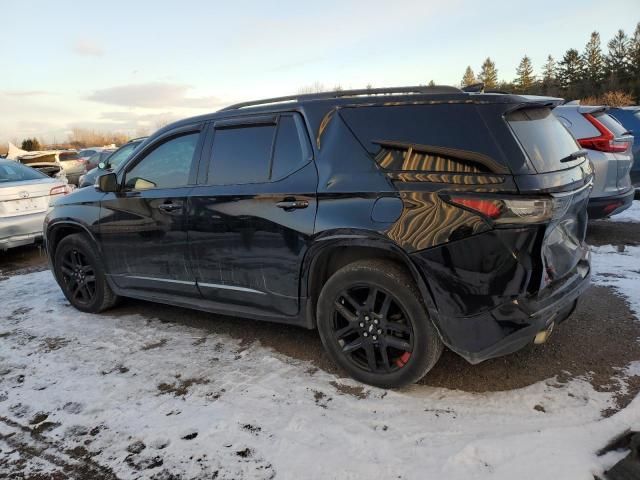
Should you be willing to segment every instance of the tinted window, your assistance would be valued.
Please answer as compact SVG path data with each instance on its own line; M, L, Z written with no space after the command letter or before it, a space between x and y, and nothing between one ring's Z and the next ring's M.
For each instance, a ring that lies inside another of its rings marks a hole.
M279 122L273 160L271 179L276 180L284 177L293 172L309 160L310 156L308 141L303 135L303 131L297 127L296 122L293 116L281 116Z
M141 190L152 188L173 188L187 185L191 164L200 133L191 133L174 138L163 143L149 153L126 174L126 187Z
M17 162L0 162L0 183L5 182L10 182L31 180L38 179L47 178L45 175L32 168L23 165Z
M228 185L265 182L269 179L270 163L274 137L276 129L276 125L257 125L253 126L216 129L213 144L212 158L209 167L208 182L212 184Z
M529 158L538 172L544 172L555 171L568 168L585 160L581 158L573 162L561 163L560 160L581 149L570 133L553 114L550 108L531 108L516 111L506 115L506 119Z
M381 106L344 108L340 114L344 120L367 150L374 156L379 154L382 148L380 142L386 142L412 144L450 148L480 153L498 161L502 158L502 153L497 149L494 141L475 105L453 104L433 104L435 105Z
M599 115L595 115L596 119L604 125L607 129L613 133L615 137L619 137L624 135L627 131L620 122L609 114L604 113Z
M109 156L106 159L111 167L115 167L119 165L130 156L140 143L131 143L123 146L118 150L114 152Z

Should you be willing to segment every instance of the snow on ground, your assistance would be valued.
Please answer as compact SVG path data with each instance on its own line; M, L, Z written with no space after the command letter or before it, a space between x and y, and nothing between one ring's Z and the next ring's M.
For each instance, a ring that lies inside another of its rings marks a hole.
M619 247L608 245L607 246L591 247L592 255L592 268L595 273L592 278L593 282L603 286L608 286L613 287L626 298L636 316L640 318L640 246L629 246Z
M628 209L620 213L610 217L610 221L619 222L640 222L640 200L634 200Z
M553 378L519 390L478 394L417 385L394 392L373 388L318 370L308 363L286 357L256 343L247 347L230 337L138 315L83 314L70 307L48 271L11 277L0 284L0 468L16 458L15 446L26 442L39 452L26 466L26 471L51 471L62 463L75 464L81 458L97 471L105 465L119 478L222 478L382 478L518 479L536 478L591 479L625 455L616 451L599 457L594 453L627 427L640 428L640 398L610 418L602 419L601 411L613 405L612 393L596 392L586 380L576 379L560 384ZM594 282L616 288L639 313L640 247L627 247L622 252L612 247L593 248ZM628 367L632 374L640 369L638 361ZM38 431L36 436L23 427Z

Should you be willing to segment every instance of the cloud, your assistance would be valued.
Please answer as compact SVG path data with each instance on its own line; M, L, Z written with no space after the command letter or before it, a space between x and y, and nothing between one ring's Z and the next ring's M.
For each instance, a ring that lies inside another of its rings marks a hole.
M91 56L103 56L104 52L103 48L98 45L93 41L85 38L81 38L76 40L72 46L72 50L78 55Z
M132 107L157 108L179 107L186 108L212 108L224 103L216 97L190 97L186 95L191 88L187 85L157 82L152 83L123 85L94 91L87 99L93 101L113 105Z
M52 93L47 91L41 90L18 90L16 91L6 91L2 92L4 95L14 97L26 97L46 95L50 95Z

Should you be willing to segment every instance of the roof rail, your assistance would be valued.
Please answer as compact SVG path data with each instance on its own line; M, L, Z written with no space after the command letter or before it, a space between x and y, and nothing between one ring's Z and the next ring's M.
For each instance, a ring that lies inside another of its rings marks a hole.
M463 91L458 88L450 86L411 86L407 87L400 87L378 88L365 89L343 90L306 94L302 94L270 98L239 103L231 105L218 111L225 111L234 110L246 107L285 102L297 102L305 100L310 100L331 99L345 97L402 94L435 94L460 93Z

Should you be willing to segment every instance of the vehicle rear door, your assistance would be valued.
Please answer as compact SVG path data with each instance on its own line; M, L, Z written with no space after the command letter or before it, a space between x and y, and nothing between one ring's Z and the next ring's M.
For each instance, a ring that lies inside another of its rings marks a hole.
M134 156L118 174L121 185L119 192L106 194L101 203L99 234L108 273L119 287L159 292L169 295L199 295L188 260L186 220L187 197L195 182L197 162L201 151L202 125L197 124L167 132Z
M301 263L314 227L316 206L317 173L307 132L300 113L283 113L276 115L263 115L217 121L210 126L199 174L199 185L191 192L189 206L189 242L190 256L199 289L206 299L243 308L255 308L285 315L294 315L298 313Z

